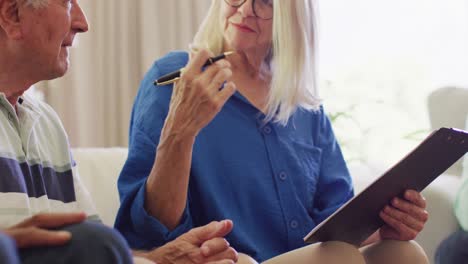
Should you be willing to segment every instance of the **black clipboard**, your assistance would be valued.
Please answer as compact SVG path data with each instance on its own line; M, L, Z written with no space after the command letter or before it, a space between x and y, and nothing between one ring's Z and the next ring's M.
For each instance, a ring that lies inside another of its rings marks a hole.
M311 243L331 241L342 241L358 246L384 224L378 213L396 196L402 197L405 190L410 189L421 191L459 159L468 152L468 132L456 129L441 128L428 136L420 145L361 192L341 207L333 214L313 229L304 239L306 243Z

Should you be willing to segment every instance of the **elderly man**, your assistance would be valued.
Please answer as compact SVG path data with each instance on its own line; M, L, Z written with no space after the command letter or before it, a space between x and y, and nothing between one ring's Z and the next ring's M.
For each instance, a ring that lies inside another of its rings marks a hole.
M0 0L0 200L0 263L132 263L132 258L127 244L117 232L94 221L99 219L87 191L83 188L71 157L66 135L55 112L48 105L22 94L37 81L53 79L65 75L69 66L69 48L73 43L75 34L88 31L87 21L76 0ZM161 263L232 263L237 260L237 253L229 245L223 237L232 230L232 221L222 221L192 230L169 244L149 252L134 252L134 254Z

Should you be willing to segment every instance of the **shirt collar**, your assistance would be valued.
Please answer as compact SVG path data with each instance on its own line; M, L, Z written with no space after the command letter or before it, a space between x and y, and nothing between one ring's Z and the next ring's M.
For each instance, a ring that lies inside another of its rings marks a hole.
M37 102L35 100L31 100L30 96L24 94L20 96L19 96L17 100L18 100L17 103L20 104L24 104L25 102L32 105L37 106ZM6 94L2 92L0 92L0 98L2 102L2 103L7 102L11 105L11 104L6 96Z

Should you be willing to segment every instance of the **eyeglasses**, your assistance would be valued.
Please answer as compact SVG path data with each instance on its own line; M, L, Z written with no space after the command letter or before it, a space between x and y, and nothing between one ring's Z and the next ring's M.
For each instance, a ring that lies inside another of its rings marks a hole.
M273 17L273 0L252 0L252 8L254 13L256 17L266 20L272 19ZM227 4L231 6L231 7L238 8L244 4L248 0L224 0Z

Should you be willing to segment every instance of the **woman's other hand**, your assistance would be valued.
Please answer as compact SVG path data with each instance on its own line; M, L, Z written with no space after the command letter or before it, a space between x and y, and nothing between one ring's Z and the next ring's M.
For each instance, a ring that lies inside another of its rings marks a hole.
M392 199L391 204L386 206L380 213L380 216L386 224L380 229L380 235L381 239L387 239L407 241L415 239L420 232L422 231L425 224L428 219L428 213L426 210L426 202L424 197L419 192L412 190L407 190L404 194L404 199L396 197Z
M230 247L229 243L223 238L233 229L233 223L228 220L218 222L213 222L207 225L193 229L174 240L159 248L147 253L145 257L159 264L182 264L205 263L223 264L226 263L236 263L238 259L238 254L234 248Z

